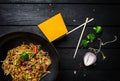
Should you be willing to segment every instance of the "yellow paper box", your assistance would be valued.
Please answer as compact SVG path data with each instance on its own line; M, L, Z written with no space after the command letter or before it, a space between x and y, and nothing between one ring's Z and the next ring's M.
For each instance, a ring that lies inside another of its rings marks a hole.
M38 26L43 33L49 41L50 42L51 42L63 36L68 33L68 31L65 24L63 19L61 13L58 14L50 18L42 23L41 22Z

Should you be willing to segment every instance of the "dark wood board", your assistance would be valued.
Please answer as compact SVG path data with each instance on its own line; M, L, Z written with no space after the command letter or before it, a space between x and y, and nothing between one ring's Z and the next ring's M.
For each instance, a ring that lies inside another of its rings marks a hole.
M78 69L76 75L73 74L74 69L73 71L69 70L63 70L61 71L60 72L59 80L57 81L61 80L59 81L81 81L79 80L84 81L119 81L120 79L119 80L119 75L115 73L119 73L120 71L103 71L105 72L101 71L84 71L86 70L78 71Z
M71 4L76 3L99 3L106 4L104 3L109 4L113 3L111 4L116 3L120 3L120 1L118 0L0 0L0 3L49 3L47 4L54 3L73 3Z
M76 54L76 58L74 61L73 56L73 55L75 51L75 49L73 49L65 48L67 49L57 48L58 51L60 56L60 61L61 69L64 70L69 70L67 69L72 70L76 69L74 70L88 69L90 71L95 71L93 70L102 71L119 70L120 66L119 62L118 59L119 61L119 56L120 56L118 52L120 51L117 49L102 49L103 52L106 57L105 61L104 59L103 61L101 53L98 53L97 55L97 59L98 59L95 65L94 65L90 67L85 67L83 62L83 58L86 52L87 52L91 51L87 49L79 49L77 55Z
M118 40L116 42L109 44L108 44L102 48L115 48L113 49L118 48L116 49L120 48L120 41L119 43L120 39L120 35L119 30L120 32L120 27L114 27L116 26L112 27L114 26L109 27L107 26L103 26L103 33L99 36L96 35L96 37L100 37L103 41L104 42L110 41L113 40L115 35L117 36ZM79 29L68 35L64 37L59 40L57 40L54 42L52 43L57 47L63 47L67 48L65 47L71 48L75 48L77 44L82 28ZM38 34L44 37L45 38L44 36L38 27L39 26L0 26L0 31L3 31L1 32L0 32L0 36L1 36L8 33L13 32L18 32L22 31L26 32L30 32ZM91 33L95 33L93 29L92 30L93 26L88 26L85 31L84 36L83 34L83 39L86 39L87 34ZM97 39L95 43L90 45L91 46L97 48L99 46L99 42ZM75 28L77 26L67 26L68 31L69 31Z
M87 48L81 48L80 46L75 60L73 60L73 56L82 28L81 28L74 32L54 42L53 43L58 52L60 57L60 61L59 76L58 76L56 81L120 81L119 75L120 69L120 65L119 60L120 56L119 51L120 53L120 25L119 21L120 15L120 0L0 0L0 37L6 34L13 32L29 32L34 33L40 35L45 38L41 31L38 29L37 25L42 22L58 13L62 13L62 15L68 30L69 31L73 29L81 24L85 22L86 17L93 18L95 20L88 24L87 25L85 32L82 39L86 39L86 35L90 33L95 33L92 29L92 27L99 25L103 26L103 33L96 37L100 37L103 41L104 42L111 40L113 40L115 35L118 37L118 40L115 42L102 47L103 52L107 58L104 60L102 60L102 57L100 53L97 54L97 61L93 66L87 67L84 66L83 61L84 54L89 51ZM99 41L97 41L90 45L91 47L98 48ZM74 74L74 71L76 71L76 74Z
M119 25L120 11L120 5L99 5L93 4L95 5L83 4L56 4L52 5L46 4L0 4L0 25L37 25L42 22L51 17L57 14L58 13L62 13L64 21L65 21L66 25L79 25L85 22L86 17L93 18L94 18L94 22L92 22L88 25L117 25L117 26ZM73 22L73 20L76 20L76 22Z

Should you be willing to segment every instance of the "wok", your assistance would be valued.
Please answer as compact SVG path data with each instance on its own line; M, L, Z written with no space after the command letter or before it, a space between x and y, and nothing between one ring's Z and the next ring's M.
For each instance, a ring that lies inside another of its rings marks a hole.
M59 57L58 59L58 54L56 50L52 44L47 41L47 40L40 36L36 34L28 32L12 32L14 33L10 33L5 35L1 37L0 38L0 61L3 61L6 57L7 55L8 50L13 49L11 48L17 47L17 46L22 44L24 42L26 44L32 43L35 44L41 44L43 49L44 50L48 52L50 57L52 61L52 63L50 67L49 66L49 70L52 72L49 74L48 74L39 81L55 81L58 73L58 61ZM2 63L3 62L0 62L0 81L12 81L12 79L10 75L6 76L5 74L4 76L4 73L1 67Z

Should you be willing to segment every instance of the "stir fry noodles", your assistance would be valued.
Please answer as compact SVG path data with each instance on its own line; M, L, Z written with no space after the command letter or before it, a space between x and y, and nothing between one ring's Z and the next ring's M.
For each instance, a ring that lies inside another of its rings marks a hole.
M47 52L43 51L42 46L40 45L35 45L32 43L28 44L30 45L24 44L23 44L19 46L17 46L17 47L10 50L8 52L6 59L3 61L2 68L4 70L4 74L7 75L9 75L10 74L13 79L11 80L14 81L39 81L40 77L41 79L43 75L50 72L49 70L48 72L48 68L51 64L51 60L50 57L49 57Z

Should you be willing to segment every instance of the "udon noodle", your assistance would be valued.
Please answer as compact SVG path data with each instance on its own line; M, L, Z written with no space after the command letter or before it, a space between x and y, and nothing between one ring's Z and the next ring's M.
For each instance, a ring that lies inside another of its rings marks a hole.
M8 51L7 56L3 62L2 67L3 71L4 69L4 74L7 75L9 75L10 74L12 78L12 81L39 81L40 77L41 79L43 75L47 73L51 73L50 72L48 69L48 68L51 64L51 60L49 54L48 56L48 52L43 51L42 47L40 46L42 45L35 45L32 43L28 44L30 45L26 44L23 43L22 45L18 46L17 47L12 49Z

